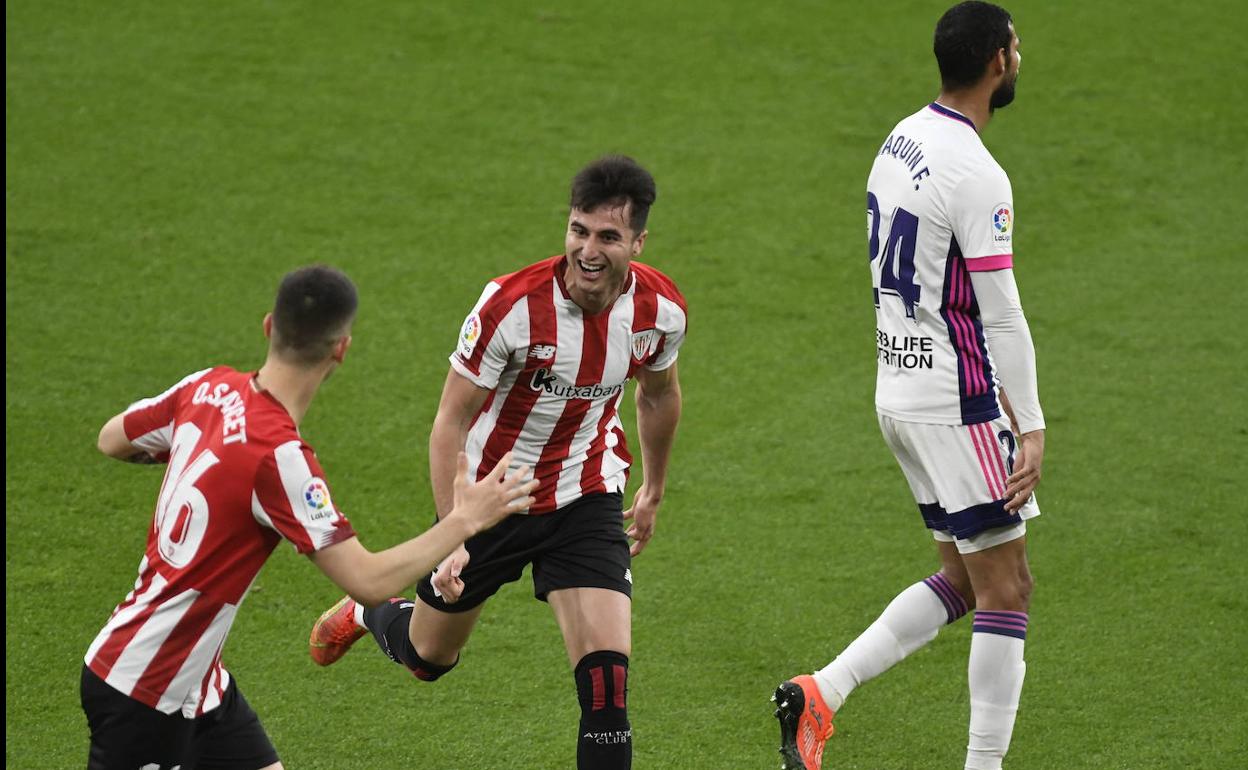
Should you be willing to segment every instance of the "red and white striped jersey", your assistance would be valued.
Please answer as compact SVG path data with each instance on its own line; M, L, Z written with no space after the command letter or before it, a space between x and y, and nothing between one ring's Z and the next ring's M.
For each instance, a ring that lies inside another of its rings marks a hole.
M252 374L219 367L191 374L159 396L134 403L125 413L124 429L131 443L168 463L134 589L115 610L84 656L90 669L117 690L161 712L193 718L216 707L230 679L220 662L222 648L243 597L280 538L288 539L301 554L311 552L355 536L349 522L335 507L312 449L303 442L289 413L271 394L255 388Z
M590 493L623 492L631 462L617 410L626 384L640 366L659 372L674 364L686 332L686 302L675 285L657 269L633 261L623 293L608 310L589 316L571 299L564 284L565 257L555 256L490 282L462 326L458 348L449 360L455 371L491 393L471 427L466 444L471 473L483 478L505 453L512 450L514 466L530 465L540 483L530 514L548 513Z

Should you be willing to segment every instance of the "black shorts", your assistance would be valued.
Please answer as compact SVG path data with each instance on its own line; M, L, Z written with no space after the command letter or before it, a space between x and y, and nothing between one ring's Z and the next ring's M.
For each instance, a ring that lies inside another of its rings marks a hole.
M135 770L146 766L167 770L177 766L182 770L257 770L279 762L278 755L255 713L238 689L233 675L218 707L195 719L187 719L179 713L165 714L116 690L84 665L81 680L81 700L91 734L87 770Z
M615 590L631 597L631 559L627 537L622 528L622 494L590 494L548 514L510 516L494 528L469 539L465 544L471 558L460 576L464 584L464 592L456 603L448 604L435 594L429 575L418 583L417 594L422 601L436 609L452 613L468 611L480 605L507 583L519 580L527 563L532 563L535 598L545 601L548 593L559 589L589 587Z

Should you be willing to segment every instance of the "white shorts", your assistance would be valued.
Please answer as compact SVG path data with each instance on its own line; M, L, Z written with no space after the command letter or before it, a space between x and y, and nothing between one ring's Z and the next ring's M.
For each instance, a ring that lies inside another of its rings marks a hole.
M1024 521L1041 514L1034 496L1013 514L1005 510L1006 479L1011 473L1017 441L1004 415L990 422L967 425L942 425L906 422L878 414L881 430L907 481L926 524L939 542L955 542L960 553L976 552L1021 537L1025 532Z

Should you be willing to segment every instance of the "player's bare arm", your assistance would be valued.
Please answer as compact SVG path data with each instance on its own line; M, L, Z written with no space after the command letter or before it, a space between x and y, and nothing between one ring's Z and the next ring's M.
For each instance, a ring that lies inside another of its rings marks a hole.
M1041 468L1043 460L1045 439L1045 430L1039 429L1020 435L1020 445L1013 472L1007 479L1006 498L1007 498L1006 509L1012 512L1016 511L1030 499L1041 478Z
M512 454L505 455L490 473L478 482L472 483L467 480L467 457L459 451L453 489L453 506L436 525L421 535L397 546L376 553L368 551L355 537L308 555L316 566L355 600L368 606L380 604L390 597L403 592L432 569L437 562L462 544L464 540L492 526L506 516L528 507L534 502L530 494L536 487L536 481L524 481L530 472L526 466L506 475Z
M437 514L441 519L452 509L454 502L455 459L463 450L469 429L489 394L488 390L479 387L452 369L448 373L430 437L430 473ZM463 590L463 583L459 576L469 559L469 555L461 542L438 566L432 582L448 603L457 601Z
M108 420L102 428L97 441L97 447L105 455L117 459L138 464L152 464L158 462L149 453L132 444L124 431L124 412L116 415Z
M1016 436L1020 434L1020 431L1016 417L1005 390L1002 388L998 390L999 401L1002 409L1010 421L1011 429Z
M1020 431L1017 419L1005 390L1001 389L999 393L1000 402L1010 421L1013 432L1020 437L1020 446L1013 472L1007 479L1006 500L1006 509L1012 512L1021 507L1031 496L1040 480L1044 448L1044 430L1036 430L1024 435Z
M624 512L624 518L633 522L626 534L635 541L630 551L633 556L640 554L654 534L658 509L664 495L668 463L681 411L681 393L677 373L677 364L673 363L669 368L657 372L643 368L638 370L636 396L638 433L641 446L643 463L643 482L634 496L632 507Z

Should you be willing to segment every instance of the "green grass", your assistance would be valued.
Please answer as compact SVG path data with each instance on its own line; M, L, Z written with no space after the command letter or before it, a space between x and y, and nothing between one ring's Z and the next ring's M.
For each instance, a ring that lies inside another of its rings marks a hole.
M110 463L93 450L97 427L126 404L212 362L254 367L264 355L259 322L282 272L316 260L341 265L359 284L363 303L348 364L325 388L302 427L366 544L379 548L413 535L428 523L427 433L458 327L485 280L560 250L569 177L602 151L628 151L651 168L661 185L644 257L676 279L690 303L690 338L680 361L686 406L656 539L637 562L631 704L638 768L771 768L775 729L765 698L779 679L823 665L902 588L935 568L934 553L874 423L872 333L861 206L867 169L888 128L936 94L929 35L944 3L543 3L15 3L6 4L6 765L17 768L82 766L88 739L76 692L82 653L135 576L160 471ZM1018 101L991 123L984 139L1014 181L1017 271L1037 348L1049 431L1041 517L1029 532L1036 592L1024 692L1009 768L1241 768L1248 725L1243 476L1248 437L1244 287L1248 283L1243 11L1235 2L1119 2L1012 5L1025 56ZM322 671L305 656L307 628L338 593L308 562L281 547L243 607L224 656L290 767L571 768L576 700L555 623L524 581L491 601L457 671L434 686L419 684L367 647ZM837 769L959 767L966 738L965 622L854 696L840 716L828 764Z

